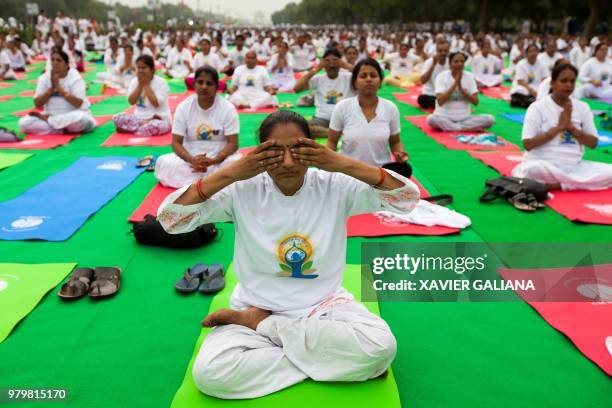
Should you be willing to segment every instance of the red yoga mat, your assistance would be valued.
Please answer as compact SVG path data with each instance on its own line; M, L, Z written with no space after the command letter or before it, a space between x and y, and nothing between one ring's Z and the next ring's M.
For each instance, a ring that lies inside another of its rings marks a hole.
M544 320L557 330L567 336L582 353L600 367L603 371L612 376L612 301L612 264L561 268L539 269L501 269L500 274L506 279L534 279L547 287L547 299L556 296L565 300L577 299L577 301L532 301L528 292L516 291L520 296L541 315Z
M121 133L115 132L108 138L105 141L101 146L103 147L124 146L169 146L172 142L172 134L168 133L164 135L147 137L128 133Z
M138 208L134 212L129 218L128 221L134 223L142 221L147 214L150 214L156 216L158 208L167 196L176 190L175 188L163 186L159 183L157 183L145 198Z
M34 97L35 91L33 90L26 90L28 91L23 91L19 93L19 96L24 97Z
M0 102L3 102L13 98L15 96L13 95L3 95L5 96L0 96Z
M49 134L47 135L26 135L25 140L18 142L4 142L0 143L0 149L38 150L46 150L67 144L72 140L81 135L77 134Z
M250 108L240 108L236 110L240 114L261 114L272 113L277 111L277 107L271 107L269 108L260 108L256 109Z
M507 144L496 146L489 146L473 145L459 142L455 137L459 135L474 135L478 133L462 132L445 132L436 130L427 124L427 116L406 116L405 119L409 121L422 130L426 134L437 142L452 150L467 150L465 151L478 150L515 151L519 150L518 146L498 137L498 139L502 140Z
M418 103L418 98L422 92L422 86L415 86L410 88L406 88L408 92L402 93L393 93L393 96L399 101L410 105L429 113L433 112L433 109L422 109Z
M189 92L189 93L180 94L168 95L168 105L170 109L171 112L174 113L179 104L193 94L193 92Z
M347 227L347 237L354 237L358 236L365 237L376 237L394 235L419 235L438 236L459 233L460 229L441 226L425 226L400 222L395 222L382 219L371 213L351 216L348 220ZM411 179L418 187L422 198L431 196L416 179Z
M479 90L485 96L497 99L508 101L510 100L510 87L506 86L497 86L495 87L483 88Z
M110 97L107 95L98 95L96 96L87 96L87 97L89 101L92 105L100 102Z
M0 82L0 88L9 88L15 85L15 84L14 80L13 82Z
M555 191L551 192L552 198L545 202L550 208L572 221L595 224L612 225L612 189L592 191L585 190L567 191ZM511 175L513 168L522 161L522 154L514 153L511 154L503 152L467 152L472 156L480 160L497 171L502 175L507 176Z

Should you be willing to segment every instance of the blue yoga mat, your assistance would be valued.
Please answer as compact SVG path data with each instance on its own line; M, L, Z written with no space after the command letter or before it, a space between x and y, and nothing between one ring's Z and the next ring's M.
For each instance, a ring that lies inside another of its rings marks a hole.
M78 230L90 216L101 208L132 182L143 172L145 168L136 168L137 159L131 157L109 156L96 158L86 157L81 158L68 168L58 173L13 199L0 204L0 240L20 240L37 239L49 241L65 241Z
M599 137L598 146L598 147L607 146L612 146L612 131L602 130L598 130Z
M523 113L519 114L501 114L501 116L507 119L516 123L523 124L525 116L525 114L521 114Z

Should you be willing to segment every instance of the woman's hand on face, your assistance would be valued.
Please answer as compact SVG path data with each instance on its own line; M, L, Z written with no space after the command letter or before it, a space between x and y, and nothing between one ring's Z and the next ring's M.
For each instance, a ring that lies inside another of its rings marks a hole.
M272 148L277 145L274 140L268 140L260 145L247 155L222 168L222 171L229 175L235 180L246 180L266 171L274 170L279 166L283 159L284 155L284 149L276 149Z
M301 164L307 166L313 166L326 171L333 172L342 171L344 160L344 156L341 155L322 145L311 139L305 138L298 139L299 146L291 149L291 153L294 159L298 161Z

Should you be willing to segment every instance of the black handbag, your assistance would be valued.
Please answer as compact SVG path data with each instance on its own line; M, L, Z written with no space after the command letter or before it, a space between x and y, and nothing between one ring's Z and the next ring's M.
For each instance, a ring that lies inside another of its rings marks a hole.
M132 231L137 242L142 245L167 247L171 248L194 249L209 244L217 237L218 231L213 223L204 224L192 231L186 233L176 234L170 234L165 231L160 223L154 216L147 214L143 221L134 224Z
M513 204L517 209L526 210L530 210L543 207L543 202L547 200L548 193L548 189L545 184L530 179L513 177L500 177L495 179L487 180L485 184L487 190L482 195L479 200L481 202L491 202L498 198L502 198Z

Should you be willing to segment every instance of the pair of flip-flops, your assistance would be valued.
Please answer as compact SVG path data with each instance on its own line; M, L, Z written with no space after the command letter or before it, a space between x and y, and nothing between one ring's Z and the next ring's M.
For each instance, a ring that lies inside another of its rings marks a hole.
M511 197L506 200L517 209L521 211L530 212L534 212L545 207L545 205L537 200L533 194L519 193Z
M79 299L87 294L92 298L96 299L109 297L115 294L119 291L120 285L121 269L117 267L97 267L93 268L78 268L72 273L67 282L63 285L58 293L59 297L65 299Z
M155 170L155 166L156 160L156 156L152 155L148 155L138 160L136 167L139 168L146 167L146 171L150 172Z
M224 270L222 265L216 264L207 265L202 263L198 263L185 271L184 276L175 284L175 288L178 292L185 293L193 293L197 291L204 294L213 293L220 291L225 287Z
M4 127L0 127L0 142L17 142L22 140L15 132L9 129Z

